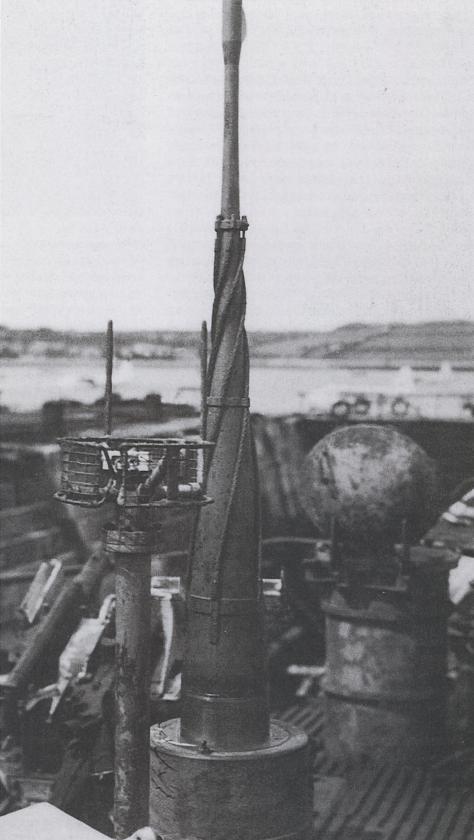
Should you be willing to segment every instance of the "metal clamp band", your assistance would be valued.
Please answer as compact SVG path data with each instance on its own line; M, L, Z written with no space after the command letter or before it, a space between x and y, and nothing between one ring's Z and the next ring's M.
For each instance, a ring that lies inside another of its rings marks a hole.
M327 678L323 678L320 684L326 696L332 697L343 702L354 704L374 706L386 708L397 707L420 703L421 704L427 704L435 702L442 703L443 699L443 690L427 689L424 691L412 691L387 693L381 692L371 694L367 692L349 691L337 685L333 686Z
M156 548L157 537L153 532L145 531L128 531L116 529L105 528L105 538L104 545L105 551L120 554L133 555L148 554L153 552Z
M220 616L244 615L248 615L258 612L259 602L254 599L233 599L225 598L215 599L203 596L189 595L189 606L194 612L208 615L212 615L216 610Z
M215 228L216 231L227 231L231 230L242 231L246 231L249 226L246 216L239 217L232 215L229 219L220 215L216 217Z
M220 398L222 397L215 397L211 395L207 398L206 403L208 407L241 407L246 408L250 406L250 399L247 397L242 398L234 397Z

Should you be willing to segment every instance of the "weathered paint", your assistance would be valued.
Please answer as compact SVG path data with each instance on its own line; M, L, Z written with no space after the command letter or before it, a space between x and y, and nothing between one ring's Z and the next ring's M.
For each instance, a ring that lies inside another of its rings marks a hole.
M137 827L148 824L149 800L149 686L150 646L150 554L129 555L116 553L114 557L115 561L116 609L116 676L115 699L115 783L114 823L116 836L119 840L129 836Z
M327 669L323 683L326 713L325 736L326 748L332 756L356 761L384 759L424 762L441 749L445 741L446 695L446 654L447 580L449 562L425 549L415 549L410 562L410 574L391 587L362 587L357 594L347 586L337 586L324 605L326 621Z
M409 438L392 428L361 424L335 430L317 443L306 458L302 472L301 497L308 515L324 536L329 536L332 518L337 517L338 537L345 546L345 557L364 557L368 562L371 556L401 540L403 525L411 545L422 536L438 516L440 502L439 485L435 465L422 449Z
M150 821L154 829L169 840L183 840L191 837L195 840L240 840L247 838L254 840L309 840L312 836L312 785L308 739L301 731L284 722L272 721L268 746L247 751L203 752L180 742L179 721L174 720L151 729L151 806Z

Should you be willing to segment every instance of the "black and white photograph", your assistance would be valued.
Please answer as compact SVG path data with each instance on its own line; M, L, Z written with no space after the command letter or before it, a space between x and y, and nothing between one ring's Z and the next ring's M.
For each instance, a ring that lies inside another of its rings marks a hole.
M0 839L7 840L474 840L474 3L461 0L1 0L0 541Z

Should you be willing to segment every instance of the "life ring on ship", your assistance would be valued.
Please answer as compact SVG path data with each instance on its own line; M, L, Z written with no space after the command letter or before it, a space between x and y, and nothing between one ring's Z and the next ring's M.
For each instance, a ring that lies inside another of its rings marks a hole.
M348 402L344 400L339 400L334 403L331 409L331 415L339 419L342 419L348 416L350 412L350 406Z
M371 405L370 401L364 397L358 397L354 405L354 413L359 417L365 416L369 413Z
M399 417L403 417L407 415L410 407L408 401L402 397L398 397L393 400L391 407L391 411L395 416Z

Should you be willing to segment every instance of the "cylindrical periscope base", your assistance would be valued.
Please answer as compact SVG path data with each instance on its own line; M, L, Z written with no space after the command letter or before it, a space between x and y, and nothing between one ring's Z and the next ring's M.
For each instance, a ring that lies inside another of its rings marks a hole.
M446 633L444 605L440 600L438 611L432 601L418 603L403 591L381 593L365 607L353 608L337 590L323 608L326 615L327 671L323 684L325 704L325 726L324 735L326 750L333 757L351 761L396 761L424 763L433 759L444 747L446 710Z
M151 728L150 822L153 828L166 840L211 840L239 840L250 837L254 840L309 840L312 835L312 778L308 739L306 735L288 724L272 720L269 745L252 750L225 752L206 752L193 745L179 743L180 721L175 719Z

